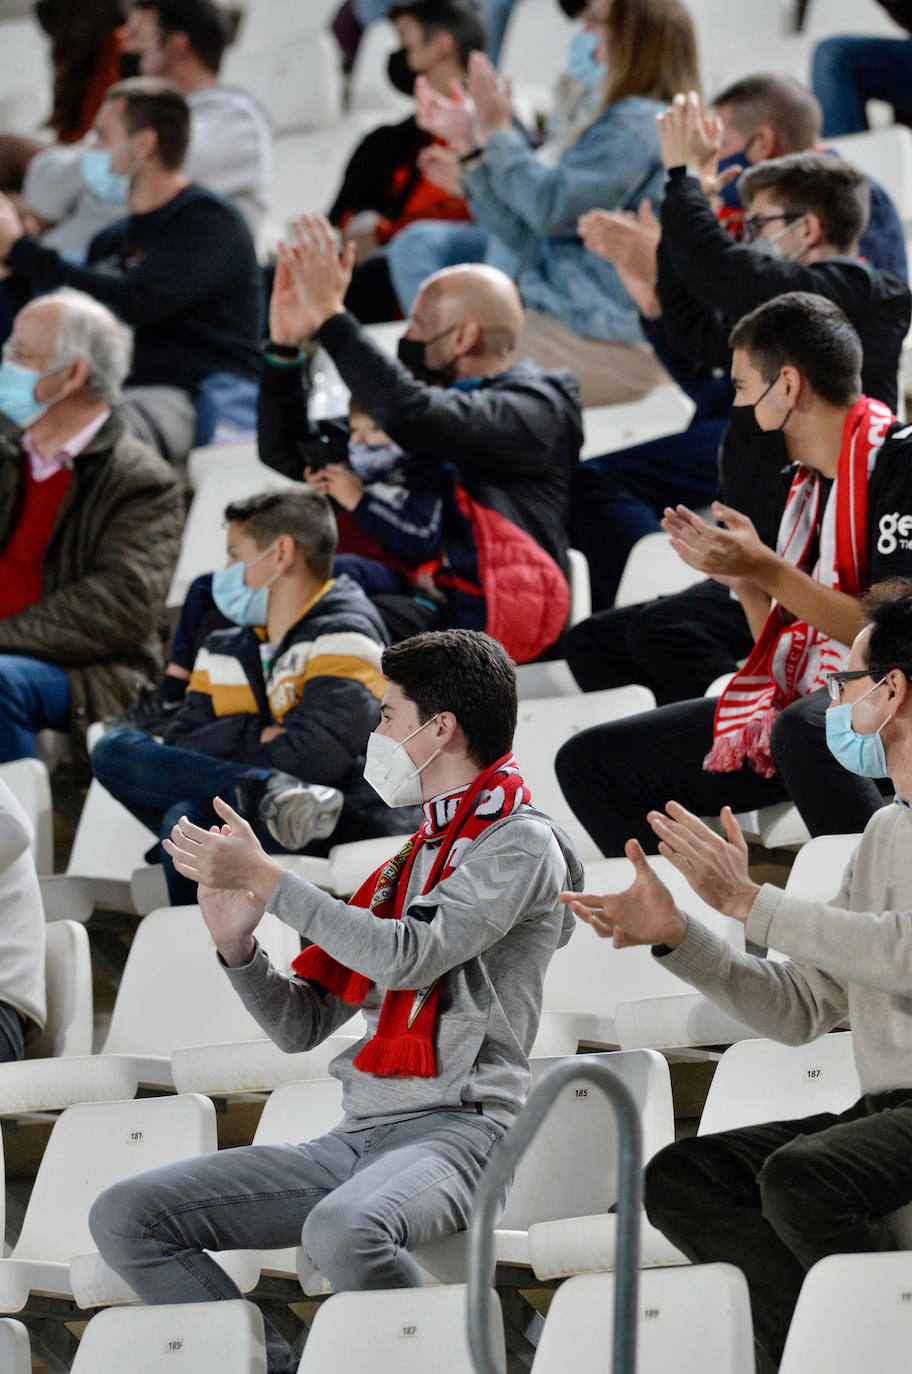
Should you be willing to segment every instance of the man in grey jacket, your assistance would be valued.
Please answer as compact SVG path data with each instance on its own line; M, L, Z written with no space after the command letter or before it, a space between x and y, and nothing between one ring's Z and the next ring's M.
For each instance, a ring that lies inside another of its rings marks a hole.
M570 923L556 899L563 885L579 890L583 871L571 842L548 818L533 808L511 748L517 710L514 668L500 645L481 632L449 630L420 634L385 651L381 666L388 681L379 727L369 739L365 776L392 807L424 802L424 822L416 835L345 904L287 871L263 852L247 824L219 799L220 833L180 821L165 844L179 872L199 883L200 905L228 977L259 1024L285 1051L310 1049L344 1024L360 1004L368 1027L363 1041L335 1058L329 1070L343 1085L344 1120L331 1133L309 1144L246 1147L156 1170L109 1188L96 1202L89 1222L101 1254L148 1303L237 1298L239 1290L204 1250L300 1245L336 1290L419 1286L421 1270L407 1251L465 1228L474 1190L486 1162L522 1104L529 1085L528 1057L539 1023L544 973L553 951L570 936ZM302 934L308 946L290 974L274 968L253 934L267 908ZM291 1347L271 1328L267 1335L269 1374L292 1374L298 1365Z
M773 886L750 881L745 841L729 807L722 809L723 838L674 801L648 816L660 848L704 901L745 926L747 940L789 956L782 964L739 952L682 911L647 864L638 841L630 840L626 852L638 871L632 887L617 896L563 896L575 912L618 946L649 944L663 964L761 1035L792 1044L806 1043L849 1019L863 1097L849 1110L682 1140L660 1152L647 1166L645 1194L648 1219L695 1262L726 1261L741 1267L749 1281L760 1374L777 1369L805 1271L825 1255L894 1249L887 1216L912 1198L912 805L912 582L896 579L875 585L863 602L867 622L852 645L844 671L830 673L827 739L833 753L850 771L875 778L889 776L898 795L870 819L836 896L828 904L793 897Z

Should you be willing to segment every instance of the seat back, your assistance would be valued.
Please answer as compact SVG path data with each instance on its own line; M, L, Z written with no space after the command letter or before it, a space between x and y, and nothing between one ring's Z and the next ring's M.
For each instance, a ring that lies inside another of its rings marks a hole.
M570 607L568 625L573 626L589 618L592 614L591 583L588 561L581 551L574 549L568 549L568 577L570 589Z
M748 1289L742 1272L730 1264L708 1264L639 1271L637 1343L637 1369L647 1374L674 1369L675 1374L742 1374L754 1368L753 1338ZM615 1273L575 1275L560 1285L551 1303L532 1366L532 1374L602 1374L610 1363L613 1334ZM804 1371L819 1367L807 1364Z
M123 971L103 1052L169 1056L176 1048L264 1038L263 1033L232 988L216 956L214 944L197 905L151 911L139 925ZM287 968L300 948L298 935L268 912L257 928L257 939L279 968Z
M85 1328L70 1374L122 1374L128 1367L132 1374L267 1374L263 1318L257 1307L241 1299L219 1302L109 1308L95 1315Z
M12 1258L69 1263L73 1256L96 1249L88 1227L88 1213L95 1199L109 1185L143 1171L193 1155L217 1150L216 1115L212 1102L199 1094L139 1099L124 1102L87 1103L67 1108L56 1120L37 1173L18 1240L12 1252Z
M780 1366L780 1374L856 1374L860 1370L876 1367L878 1374L907 1374L912 1346L912 1257L906 1250L896 1252L829 1256L817 1262L806 1274L791 1323Z
M564 798L554 770L554 760L561 745L582 729L650 709L656 704L653 694L645 687L630 686L589 693L548 698L526 699L520 702L513 750L531 792L533 804L555 820L571 835L583 859L598 857L598 850L574 816Z
M802 1046L788 1046L764 1039L742 1040L730 1046L720 1057L706 1099L697 1134L704 1135L768 1121L796 1119L823 1112L843 1112L857 1100L861 1091L852 1053L852 1035L847 1032L835 1032Z
M625 564L615 599L615 607L630 606L680 591L704 579L703 575L687 565L674 551L668 535L661 531L641 537L632 548Z
M91 1054L92 1048L93 1022L93 997L91 959L88 935L83 925L73 921L57 921L45 926L45 968L47 1007L47 1022L41 1035L28 1045L26 1055L29 1059L55 1056Z
M31 1374L32 1366L29 1337L26 1327L19 1321L8 1318L0 1318L0 1368L6 1374Z
M253 1143L273 1145L309 1141L329 1132L341 1120L342 1112L341 1100L342 1092L341 1083L333 1077L289 1082L274 1089L268 1097L256 1128Z
M618 1132L614 1109L608 1098L589 1082L573 1080L562 1089L519 1164L499 1227L506 1230L527 1230L533 1223L606 1212L617 1200ZM595 1056L620 1076L635 1098L643 1129L643 1153L645 1160L674 1139L674 1132L670 1077L667 1061L654 1050L635 1050ZM532 1087L537 1083L560 1059L541 1058L531 1061Z
M264 40L263 46L254 48L253 44L229 48L224 62L223 79L228 83L244 87L264 105L272 119L277 133L303 128L332 124L342 114L342 86L337 47L329 33L322 32L287 35L282 42ZM307 5L298 5L299 10L307 9Z
M429 1369L445 1370L447 1374L474 1374L475 1367L468 1348L466 1325L466 1287L460 1283L420 1288L338 1293L321 1304L313 1320L297 1374L363 1374L367 1368L374 1374L426 1374ZM491 1304L491 1348L496 1354L498 1367L506 1368L503 1330L499 1304L495 1297Z
M400 40L393 25L385 21L378 21L368 26L360 42L349 85L349 111L354 112L371 110L377 112L379 123L384 122L382 114L398 111L400 119L414 112L414 102L394 88L387 76L387 64L390 54L400 46Z
M825 902L835 896L839 889L843 875L861 840L861 834L823 835L808 840L798 851L785 885L785 890L790 896Z
M550 89L559 73L566 69L569 46L577 30L575 25L552 0L524 0L512 8L505 32L499 65L502 75L518 85L526 85L530 83Z
M23 758L0 764L0 777L7 785L31 822L33 830L32 854L38 875L52 874L54 870L53 849L52 803L48 770L45 765L36 758Z
M67 875L103 879L113 879L128 885L134 871L145 864L144 854L157 840L157 836L137 819L93 777L81 811L67 868Z

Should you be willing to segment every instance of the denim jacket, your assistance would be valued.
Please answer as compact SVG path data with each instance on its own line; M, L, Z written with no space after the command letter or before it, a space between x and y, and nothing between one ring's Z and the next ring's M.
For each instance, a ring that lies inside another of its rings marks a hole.
M664 176L655 117L662 107L659 101L633 96L613 104L588 126L553 168L543 166L520 133L512 129L499 132L489 140L481 165L464 175L464 185L474 219L519 254L517 278L525 305L549 314L572 331L585 337L622 342L642 342L638 312L620 282L612 265L586 250L575 229L579 215L593 208L634 210L644 197L659 204Z

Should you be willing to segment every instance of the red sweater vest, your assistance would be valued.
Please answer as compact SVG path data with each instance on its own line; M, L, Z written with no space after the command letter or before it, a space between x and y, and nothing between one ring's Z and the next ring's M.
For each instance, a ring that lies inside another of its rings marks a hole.
M58 513L72 478L72 468L63 468L42 482L35 482L26 459L24 499L19 519L6 546L0 554L0 619L8 618L41 600L43 564Z

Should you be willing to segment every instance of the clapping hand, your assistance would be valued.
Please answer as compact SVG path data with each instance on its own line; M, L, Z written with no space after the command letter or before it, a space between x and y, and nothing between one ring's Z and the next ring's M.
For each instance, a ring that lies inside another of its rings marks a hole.
M666 812L651 811L647 818L659 841L659 853L668 859L683 875L693 890L711 907L742 922L746 921L759 889L750 879L748 869L748 848L730 807L723 808L720 817L725 834L721 837L703 821L673 800L667 804Z
M578 232L587 249L613 264L624 287L644 315L653 319L662 314L655 288L657 269L657 248L661 235L661 226L648 200L640 201L636 215L629 211L594 209L579 217Z
M633 885L621 892L601 895L569 892L561 893L559 900L568 905L577 917L592 926L601 937L612 939L615 947L664 944L674 947L683 939L687 929L687 918L679 911L669 890L651 867L639 842L631 838L625 847L626 856L633 863L635 874Z
M762 571L776 555L763 544L751 520L746 516L716 501L712 507L713 515L728 528L708 523L684 505L665 509L661 527L671 536L671 546L686 564L726 585L731 585L731 579L746 579L762 585Z
M302 215L294 224L295 242L291 244L281 241L279 245L279 265L284 264L288 271L282 275L283 286L290 279L293 283L299 309L294 314L295 328L301 331L296 342L309 338L332 316L344 311L344 300L351 280L355 259L355 246L348 242L339 254L335 232L324 215ZM274 317L270 309L270 327Z
M474 104L477 127L483 141L497 132L511 128L513 116L510 83L501 81L491 61L484 53L476 51L469 56L467 86L469 94Z
M656 117L664 165L668 169L680 166L690 166L702 171L710 166L714 168L722 138L722 124L717 117L707 116L703 111L698 93L692 91L686 95L679 92L670 106Z
M457 155L470 151L478 141L474 124L474 108L464 88L456 82L451 83L449 96L442 95L432 87L426 76L417 77L415 85L416 121L421 129L446 143Z

